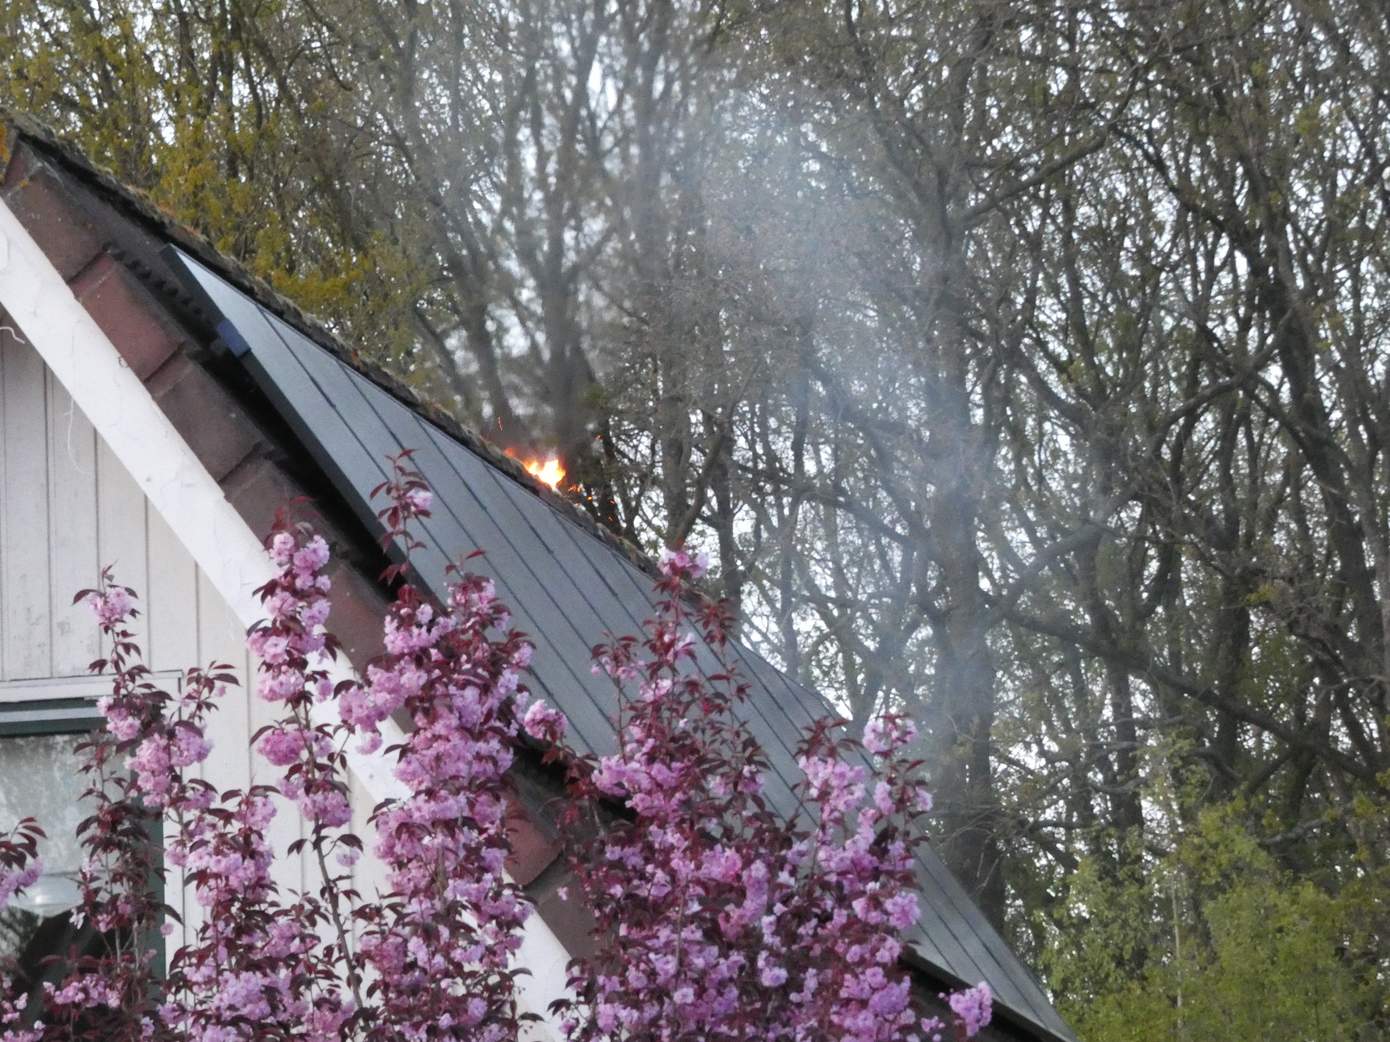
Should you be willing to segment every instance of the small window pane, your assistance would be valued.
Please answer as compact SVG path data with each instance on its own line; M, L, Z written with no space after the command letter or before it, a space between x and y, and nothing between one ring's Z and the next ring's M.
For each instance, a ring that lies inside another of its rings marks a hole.
M58 925L56 921L79 903L80 897L76 881L83 857L75 833L78 823L91 813L90 804L80 798L88 783L80 771L80 761L75 749L84 737L75 733L0 737L0 829L10 829L20 818L35 817L48 836L38 845L44 871L37 883L0 912L0 963L12 956L27 964L35 954L34 945Z

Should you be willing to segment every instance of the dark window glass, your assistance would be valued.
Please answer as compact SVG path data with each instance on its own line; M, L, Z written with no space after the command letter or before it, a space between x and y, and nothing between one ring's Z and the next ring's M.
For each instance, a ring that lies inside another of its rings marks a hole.
M25 816L37 819L47 836L39 845L42 874L36 883L0 910L0 970L11 977L14 992L29 992L28 1016L38 1015L42 983L62 979L71 955L96 955L118 939L72 923L72 914L80 902L78 879L84 856L75 833L78 824L93 812L91 801L82 799L91 779L81 771L83 756L76 748L102 723L91 702L80 700L0 704L0 827L7 830Z

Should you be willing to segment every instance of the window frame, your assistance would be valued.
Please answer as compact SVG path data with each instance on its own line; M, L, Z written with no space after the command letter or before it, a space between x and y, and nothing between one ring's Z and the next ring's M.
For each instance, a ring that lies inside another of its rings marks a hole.
M103 718L92 700L78 697L55 698L18 703L0 702L0 740L13 737L80 734L89 732L101 726ZM11 708L17 705L24 708Z
M97 707L97 699L111 693L113 677L109 674L90 675L0 682L0 744L7 738L32 736L88 734L102 727L106 719ZM167 969L168 953L164 938L156 926L145 943L157 953L155 972L157 979L163 979ZM177 694L181 689L182 674L177 671L159 671L147 675L147 680ZM152 814L147 825L150 842L159 850L159 862L163 865L164 831L162 816ZM156 898L162 904L166 898L166 882L156 870L150 883Z
M97 699L110 693L112 681L110 675L97 675L4 681L0 683L0 735L78 733L100 724L102 717L96 706Z

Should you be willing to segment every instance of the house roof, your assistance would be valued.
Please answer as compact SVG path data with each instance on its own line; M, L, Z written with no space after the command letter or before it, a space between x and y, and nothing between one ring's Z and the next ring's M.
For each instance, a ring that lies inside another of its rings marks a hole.
M216 333L215 344L243 369L362 526L375 535L382 533L369 492L387 477L387 456L406 448L416 450L413 461L437 494L416 564L423 581L442 598L448 563L475 548L485 551L469 568L492 575L518 623L536 643L534 688L568 714L575 741L599 755L615 748L613 690L588 670L589 649L609 635L634 632L653 611L650 575L638 551L594 523L583 511L532 480L519 466L381 370L371 367L322 326L140 195L91 165L81 154L33 121L10 115L0 163L9 164L17 136L30 141L91 193L139 223L146 240L102 241L101 248L163 291L173 307L194 309ZM937 855L926 848L917 862L924 917L908 940L921 964L945 983L989 982L1004 1018L1020 1021L1036 1037L1073 1042L1074 1036L1053 1008L1042 987L976 907ZM785 813L796 814L794 745L807 724L831 709L822 697L789 679L750 648L734 644L735 663L752 685L745 720L769 756L769 799ZM709 648L700 648L699 669L719 670ZM38 239L55 228L40 212L33 233ZM6 178L6 201L16 196L16 177ZM102 240L101 226L83 230Z

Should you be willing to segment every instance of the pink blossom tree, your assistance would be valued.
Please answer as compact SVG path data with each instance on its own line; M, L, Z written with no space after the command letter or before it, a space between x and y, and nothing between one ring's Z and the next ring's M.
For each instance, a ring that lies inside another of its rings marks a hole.
M32 1004L0 975L0 1042L108 1041L231 1042L267 1039L510 1042L532 1017L518 1011L516 956L530 906L508 874L507 773L524 739L542 744L544 762L563 765L577 895L596 916L594 952L570 965L572 998L555 1010L572 1042L635 1040L907 1040L974 1035L990 1018L985 985L949 997L950 1024L921 1012L900 962L902 932L918 921L911 863L929 803L908 757L911 723L891 714L874 723L859 749L830 719L816 723L803 739L795 790L804 812L787 821L763 798L770 767L737 715L747 687L727 663L727 607L692 594L704 562L678 550L662 558L659 611L641 636L623 636L596 650L595 666L617 685L619 751L598 759L577 755L565 742L563 716L544 703L530 703L524 679L532 651L487 579L455 569L445 604L432 603L411 583L408 560L432 497L403 453L383 485L385 538L407 554L382 577L397 589L384 624L383 650L357 680L331 681L329 546L308 526L279 519L266 544L277 575L258 591L268 616L247 635L260 664L257 692L282 714L252 739L261 756L281 771L276 785L220 793L199 777L211 714L234 676L225 663L187 672L176 694L154 685L134 637L135 593L104 573L99 587L77 595L92 605L110 651L92 667L112 675L112 693L99 703L107 725L85 745L93 813L80 828L86 858L78 916L105 940L69 957L63 975ZM349 872L365 845L351 830L346 748L379 752L383 722L403 716L411 723L399 747L385 750L406 793L371 814L372 852L387 872L389 894L360 895ZM162 974L155 938L178 921L151 883L164 870L147 831L153 817L164 821L163 861L179 870L199 912ZM0 906L37 879L38 824L26 819L0 838ZM314 892L281 892L271 877L272 859L283 854L313 858L321 881ZM307 824L303 838L276 852L266 839L278 798L292 802ZM700 647L714 657L695 669Z
M869 725L862 748L841 734L841 723L828 717L812 723L801 744L793 792L803 813L791 819L774 810L764 794L772 769L737 713L749 690L729 661L727 605L696 596L693 585L707 568L704 558L677 549L661 559L658 609L641 639L627 635L595 649L595 669L613 679L619 711L619 751L599 758L580 755L564 744L564 717L538 701L527 710L524 727L547 747L546 758L568 764L571 825L587 819L597 826L570 853L582 899L596 915L595 951L572 964L569 983L576 999L559 1005L567 1035L575 1042L603 1042L621 1037L656 1041L845 1039L853 1042L942 1038L948 1025L914 1006L909 975L900 966L903 933L919 920L912 859L931 800L917 780L919 765L905 756L916 734L908 719L886 714ZM960 1033L973 1036L989 1019L989 990L983 985L952 1001ZM696 661L701 646L710 650L703 669Z

